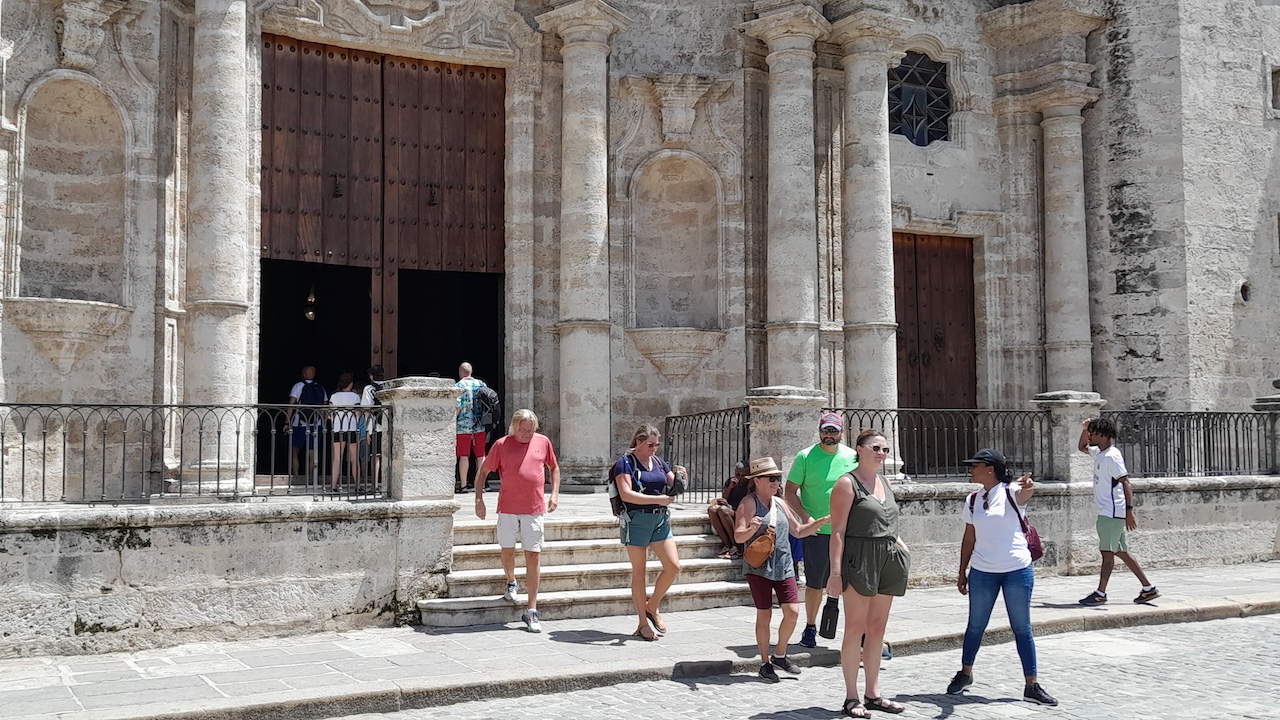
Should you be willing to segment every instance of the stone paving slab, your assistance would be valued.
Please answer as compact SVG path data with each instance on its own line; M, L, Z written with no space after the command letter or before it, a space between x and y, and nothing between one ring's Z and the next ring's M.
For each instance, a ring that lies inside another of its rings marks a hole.
M220 720L335 717L345 714L390 712L497 697L512 697L650 680L708 677L755 669L754 610L745 606L665 614L669 636L651 644L631 635L637 623L632 616L560 621L544 616L542 634L529 634L517 623L456 629L388 628L230 642L204 642L170 648L96 656L40 657L0 660L0 709L12 720L122 720L136 718L216 718ZM1152 571L1164 596L1151 605L1133 605L1138 586L1130 575L1118 572L1112 579L1113 604L1091 609L1075 603L1095 586L1093 576L1037 578L1032 615L1037 635L1280 613L1280 561L1244 565ZM896 601L887 634L899 656L959 647L967 602L952 588L913 589ZM790 654L804 665L836 665L839 637L810 652L794 646ZM987 643L1010 640L1002 605L997 603Z

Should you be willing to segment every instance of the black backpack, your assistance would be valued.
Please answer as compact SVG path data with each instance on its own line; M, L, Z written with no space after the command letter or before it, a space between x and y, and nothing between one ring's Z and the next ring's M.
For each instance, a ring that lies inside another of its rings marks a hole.
M480 423L487 431L500 425L502 416L501 411L500 398L494 389L486 385L475 390L476 401L478 402L478 412Z
M323 406L328 404L329 398L328 394L322 386L317 382L304 382L298 400L298 405L309 406ZM315 410L304 409L298 411L304 422L311 422L315 415Z

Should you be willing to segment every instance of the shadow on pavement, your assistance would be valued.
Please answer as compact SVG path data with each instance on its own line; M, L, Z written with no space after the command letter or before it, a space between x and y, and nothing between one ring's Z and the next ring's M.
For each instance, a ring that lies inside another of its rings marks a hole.
M904 705L910 709L918 705L932 705L938 709L938 714L932 716L937 720L941 720L950 716L957 705L980 704L1004 704L1022 702L1016 698L986 698L981 696L967 695L958 695L954 696L941 693L933 694L894 694L891 699Z
M813 706L815 707L789 709L776 712L760 713L748 716L752 720L788 720L796 718L809 719L826 719L844 717L839 708L835 709Z
M630 642L641 643L651 642L632 634L606 632L595 630L575 630L573 631L553 631L547 634L548 639L554 642L603 646L621 646Z
M1081 606L1078 602L1064 603L1053 603L1041 602L1034 605L1034 607L1049 609L1087 609L1087 606ZM1095 606L1099 608L1104 606Z

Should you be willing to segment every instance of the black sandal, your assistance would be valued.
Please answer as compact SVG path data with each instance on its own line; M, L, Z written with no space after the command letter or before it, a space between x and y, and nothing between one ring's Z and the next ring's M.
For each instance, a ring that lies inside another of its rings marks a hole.
M652 642L658 640L658 635L647 627L639 628L633 633L633 637L638 637L645 641ZM644 635L644 630L649 630L649 635Z
M864 696L865 706L870 710L874 710L884 712L891 714L898 714L903 712L906 708L902 704L887 700L882 697L872 698L868 696Z
M665 634L667 629L664 623L660 625L654 613L646 610L646 618L652 625L654 631L661 635Z
M869 713L856 698L846 698L842 707L842 715L855 718L861 718L865 719L870 717Z

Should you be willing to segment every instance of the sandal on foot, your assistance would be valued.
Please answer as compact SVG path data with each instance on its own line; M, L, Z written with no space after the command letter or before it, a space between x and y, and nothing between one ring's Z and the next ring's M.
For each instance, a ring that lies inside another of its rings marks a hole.
M646 611L646 617L652 625L654 630L659 634L665 634L667 629L664 623L660 623L653 612Z
M865 707L870 710L874 710L894 714L898 714L903 712L905 708L902 704L887 700L884 697L872 698L868 696L864 696Z
M638 637L646 641L652 642L658 640L658 636L651 630L647 627L640 627L633 634L634 637ZM649 631L646 636L645 631Z
M847 698L844 702L841 712L844 716L856 718L871 718L869 713L856 698Z

